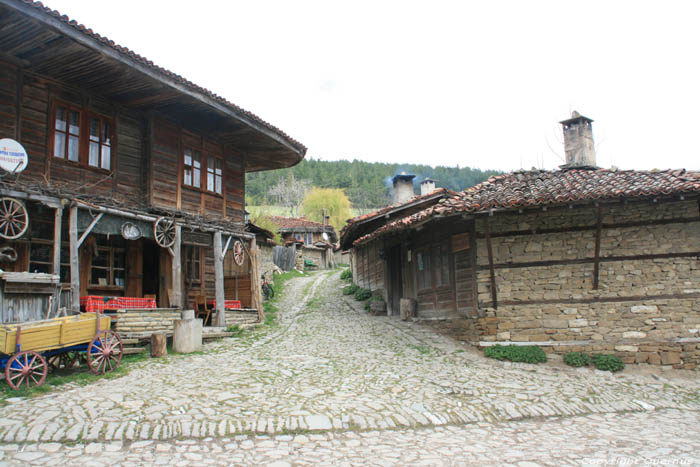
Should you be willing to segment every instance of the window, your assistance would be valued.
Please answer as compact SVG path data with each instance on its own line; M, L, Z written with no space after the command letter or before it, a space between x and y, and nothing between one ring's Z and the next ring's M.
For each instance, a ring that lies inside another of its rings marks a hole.
M124 288L126 285L126 256L124 248L120 248L108 246L95 246L95 253L92 258L90 281L90 285L95 286L112 286Z
M184 154L184 160L183 183L184 185L196 188L201 188L201 153L198 151L194 151L190 149L185 149Z
M63 106L56 107L55 123L54 146L54 156L60 158L66 158L71 161L79 162L80 128L80 112Z
M199 283L201 280L201 264L200 247L185 246L185 278L188 283Z
M293 234L294 238L299 241L304 241L304 238L303 233L300 233L298 232Z
M61 104L56 107L54 128L53 149L54 157L100 169L111 170L111 160L113 140L113 125L109 119L83 111Z
M223 165L222 159L209 156L207 160L207 190L218 194L222 194Z
M311 245L313 242L313 234L311 233L305 233L304 236L305 237L304 240L306 245Z
M90 117L89 146L89 165L107 170L111 169L111 139L110 124L103 119Z
M444 242L439 244L417 250L416 253L416 277L418 290L432 289L449 286L450 282L449 243Z
M431 280L430 255L428 249L422 249L416 252L416 261L418 290L428 289L431 288Z

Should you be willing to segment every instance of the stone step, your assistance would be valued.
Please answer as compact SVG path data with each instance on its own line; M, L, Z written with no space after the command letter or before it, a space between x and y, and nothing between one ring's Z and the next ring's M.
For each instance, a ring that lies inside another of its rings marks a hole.
M235 334L232 332L207 332L209 333L204 333L202 337L205 340L217 339L227 337L231 337Z
M137 354L142 353L147 351L146 347L124 347L122 353L124 355Z

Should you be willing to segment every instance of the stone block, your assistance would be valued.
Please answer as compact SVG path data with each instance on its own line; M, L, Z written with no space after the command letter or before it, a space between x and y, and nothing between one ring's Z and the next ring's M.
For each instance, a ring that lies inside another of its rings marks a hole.
M667 365L680 364L680 352L674 351L666 351L661 353L661 364Z
M400 317L403 321L412 319L415 315L416 305L416 300L409 298L400 298Z
M588 325L588 320L584 319L574 319L568 321L568 326L572 328L576 328L589 326Z
M500 340L505 341L510 340L511 335L510 332L501 332L497 334L497 339Z
M622 352L635 352L639 351L637 346L627 345L617 345L614 347L615 351Z
M552 319L547 319L543 320L543 326L544 328L555 329L563 329L568 327L568 321L566 320Z
M387 310L386 303L383 301L374 301L370 303L370 314L374 316L382 316L387 314Z
M200 319L174 320L173 351L179 353L189 353L201 350L202 346L202 320Z
M635 339L644 338L648 335L644 332L636 331L628 331L623 333L622 337L628 339L626 338Z
M655 305L639 305L635 306L631 306L631 312L634 313L658 313L658 307Z

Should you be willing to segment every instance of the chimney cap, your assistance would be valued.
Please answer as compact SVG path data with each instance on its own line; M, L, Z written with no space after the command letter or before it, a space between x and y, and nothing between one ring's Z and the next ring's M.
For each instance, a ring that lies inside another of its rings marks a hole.
M420 185L427 183L434 183L438 181L429 177L427 177L419 183L422 184Z
M591 119L582 115L577 111L574 110L572 113L570 118L565 120L560 121L559 123L565 126L575 123L583 121L590 123L595 121Z
M396 183L399 180L408 182L413 180L416 176L417 175L407 174L403 171L402 173L394 175L392 178L392 183Z

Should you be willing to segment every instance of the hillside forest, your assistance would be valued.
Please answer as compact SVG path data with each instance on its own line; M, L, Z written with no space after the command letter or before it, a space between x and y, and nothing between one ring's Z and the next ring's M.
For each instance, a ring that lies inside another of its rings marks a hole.
M398 173L404 172L417 175L414 181L416 194L420 192L419 183L427 177L437 180L436 186L459 190L475 185L500 172L488 170L484 171L467 167L455 167L406 164L395 164L354 160L326 161L308 158L292 168L279 170L251 173L246 174L246 206L268 206L277 204L274 187L285 179L289 179L291 174L306 187L331 188L341 189L349 199L354 213L365 213L391 203L391 177Z

